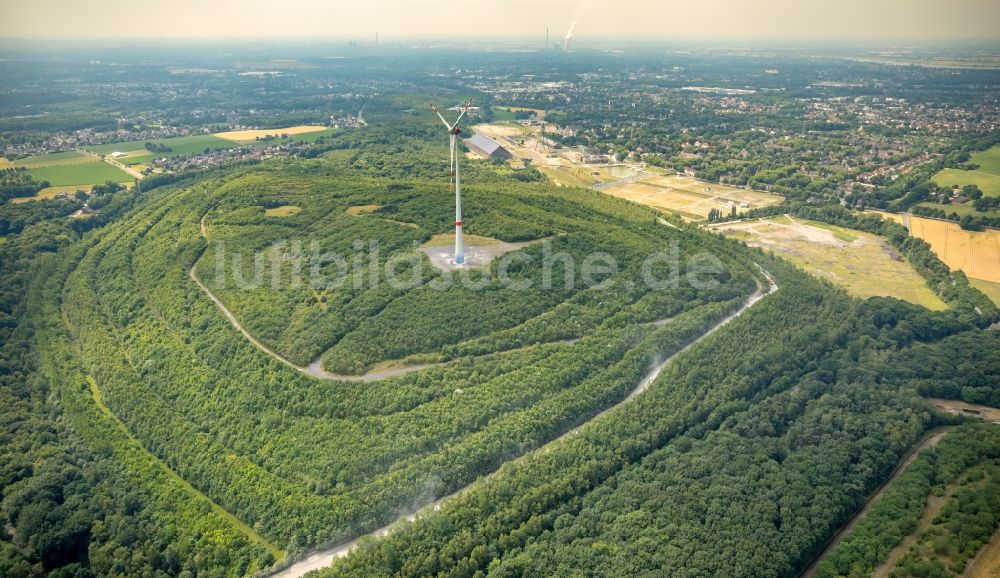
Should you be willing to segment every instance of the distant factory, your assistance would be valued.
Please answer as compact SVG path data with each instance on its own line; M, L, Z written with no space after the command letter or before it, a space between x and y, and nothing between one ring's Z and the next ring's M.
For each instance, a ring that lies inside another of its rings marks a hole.
M462 142L474 153L488 160L505 160L514 157L510 152L497 142L482 134L477 133Z

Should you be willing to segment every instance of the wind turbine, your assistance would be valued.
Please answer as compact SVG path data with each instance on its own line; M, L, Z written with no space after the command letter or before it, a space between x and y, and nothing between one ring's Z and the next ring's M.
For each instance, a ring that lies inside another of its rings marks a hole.
M471 97L461 111L458 117L453 123L449 123L434 104L430 104L431 109L436 113L448 130L450 137L450 174L453 178L453 184L455 193L455 265L463 265L465 261L462 233L461 194L461 187L459 171L459 160L458 139L461 129L458 125L471 107L472 101Z

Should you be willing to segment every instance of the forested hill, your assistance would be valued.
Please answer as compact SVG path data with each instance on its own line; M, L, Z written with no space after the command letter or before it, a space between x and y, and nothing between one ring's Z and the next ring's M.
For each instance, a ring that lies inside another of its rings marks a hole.
M920 398L922 394L970 396L993 403L992 373L960 370L987 358L995 337L964 291L955 292L952 309L936 313L892 299L858 300L775 257L595 191L547 186L486 163L470 163L466 232L492 244L509 243L523 259L505 269L513 280L530 282L522 291L501 283L503 259L467 274L476 287L455 283L463 275L434 268L423 244L452 229L453 212L436 145L383 155L417 140L427 123L404 123L403 134L372 121L372 131L335 138L323 154L213 172L138 193L111 193L99 216L89 221L33 215L0 248L4 278L2 398L6 403L0 479L8 534L0 550L0 571L9 576L247 576L378 527L468 485L438 513L361 548L326 575L716 575L792 575L811 561L836 529L853 514L927 428L947 421ZM713 284L680 283L657 289L638 282L651 252L672 251L685 267L701 252L719 260ZM358 240L379 242L341 286L312 286L306 274L332 266L324 253L341 252L353 264ZM356 375L387 364L426 364L422 370L365 382L318 378L299 370L318 358L329 370ZM544 287L546 250L578 264L598 252L619 265L588 285L581 267L556 266L554 277L567 283ZM673 359L646 392L542 451L533 451L625 399L657 361ZM411 287L367 284L398 256L423 266ZM767 286L769 274L780 287L709 337L684 350ZM254 278L257 258L281 257L266 282L239 282ZM919 367L928 355L945 365L938 371ZM294 259L306 277L295 283Z
M366 544L323 576L472 575L478 571L500 576L599 574L604 575L792 575L809 563L830 536L857 509L925 429L945 419L932 413L897 367L909 366L910 350L953 334L981 331L957 320L953 313L933 313L893 300L877 298L862 303L845 297L842 292L760 255L756 256L777 278L781 289L717 335L700 344L662 374L652 388L632 406L584 429L577 437L545 453L531 456L391 537ZM950 375L959 388L968 379L952 365Z
M343 243L367 235L382 240L387 259L396 243L405 249L451 227L439 191L419 183L329 176L337 160L321 159L243 169L158 188L135 199L135 209L84 235L68 228L57 246L38 248L35 261L21 264L26 280L9 301L26 305L10 312L23 336L10 363L25 359L38 400L23 411L40 421L18 423L28 440L55 414L65 446L75 451L78 485L64 484L18 457L14 439L7 450L8 494L21 496L4 503L16 535L45 537L52 546L15 541L8 557L28 574L66 566L106 576L143 574L250 575L289 553L354 535L431 499L449 492L576 425L625 396L647 370L651 360L678 349L742 303L756 289L759 274L736 245L689 230L663 226L651 211L583 190L554 191L497 173L493 191L482 182L469 185L469 233L507 240L548 240L560 251L576 257L593 247L619 258L618 282L637 274L646 252L674 246L682 258L709 247L723 260L717 285L700 290L686 284L661 293L616 282L616 289L604 292L576 284L566 291L510 293L488 285L483 293L500 315L479 304L481 316L497 320L474 330L458 325L416 351L442 354L448 363L401 377L364 384L310 378L267 355L239 333L189 275L192 266L209 260L215 238L234 252L283 234L307 242L341 230ZM365 291L302 299L266 285L236 300L219 288L237 313L253 325L281 298L305 320L381 298L390 303L408 296ZM443 327L438 308L407 308L414 328ZM7 389L13 397L30 395L21 381L13 380ZM299 206L299 214L267 215L270 207ZM538 267L522 267L517 278L537 279ZM382 205L368 215L347 210L361 205ZM80 492L78 497L51 495L53 487ZM530 322L545 311L550 323ZM446 274L428 269L432 281Z

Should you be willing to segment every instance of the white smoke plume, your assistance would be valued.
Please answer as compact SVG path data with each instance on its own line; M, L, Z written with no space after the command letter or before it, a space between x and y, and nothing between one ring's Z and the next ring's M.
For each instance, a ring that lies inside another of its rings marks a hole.
M573 38L575 29L578 23L575 19L570 24L569 28L563 40L569 41Z
M572 41L574 34L575 29L577 25L577 20L573 20L570 24L569 28L564 38L563 43L563 51L570 51Z

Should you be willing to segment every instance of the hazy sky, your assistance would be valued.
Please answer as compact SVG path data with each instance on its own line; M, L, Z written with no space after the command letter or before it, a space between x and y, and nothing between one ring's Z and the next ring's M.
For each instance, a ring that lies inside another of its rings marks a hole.
M579 22L575 33L579 39L631 36L664 39L869 39L1000 39L1000 0L600 0L462 0L456 3L443 0L168 0L153 2L141 0L2 0L1 37L205 37L222 39L256 37L370 38L378 30L383 39L429 37L543 37L548 26L554 39L563 37L573 19Z

